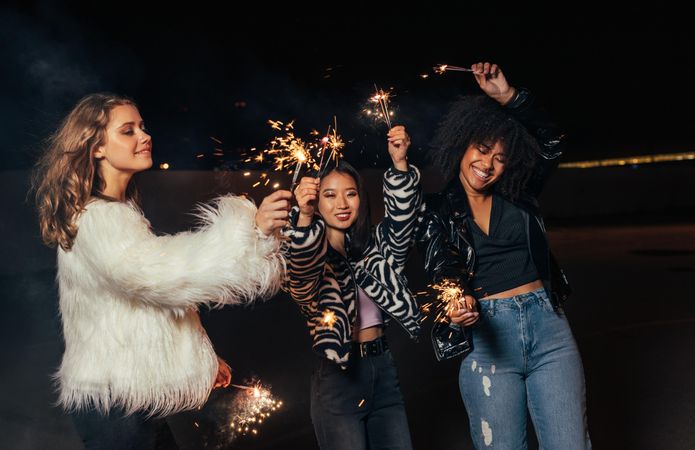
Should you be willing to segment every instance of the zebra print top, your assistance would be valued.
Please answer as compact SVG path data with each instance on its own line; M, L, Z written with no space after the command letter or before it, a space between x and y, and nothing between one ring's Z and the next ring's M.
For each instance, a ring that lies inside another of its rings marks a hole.
M313 349L320 355L343 366L349 361L353 328L356 317L357 286L358 284L385 314L387 319L392 318L401 325L412 339L417 339L420 329L420 313L415 297L408 288L403 271L410 247L414 244L417 225L423 205L419 170L411 165L407 173L391 167L384 173L383 188L385 207L385 218L375 227L369 248L359 261L349 261L327 244L324 221L316 216L311 224L305 227L294 226L286 234L290 237L287 258L290 294L305 317L313 342ZM298 217L298 207L291 211L291 223L296 225ZM325 313L331 314L333 320L325 320Z

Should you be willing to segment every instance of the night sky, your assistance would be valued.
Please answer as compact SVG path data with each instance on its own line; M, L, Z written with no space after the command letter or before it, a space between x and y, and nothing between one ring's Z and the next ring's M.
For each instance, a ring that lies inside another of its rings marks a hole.
M266 119L295 120L298 133L325 129L336 114L340 133L350 144L344 156L361 166L382 166L386 159L383 127L367 123L359 112L377 82L382 88L393 87L396 122L406 125L414 138L413 160L421 160L440 116L458 95L478 92L471 74L432 75L431 67L438 63L465 65L484 60L499 63L512 85L530 87L569 130L570 148L565 161L597 158L695 150L695 134L691 114L695 102L693 48L694 33L684 13L640 10L638 18L621 15L598 17L597 11L565 9L543 13L437 8L426 11L353 10L335 2L335 15L319 15L320 10L273 10L261 4L254 14L201 4L194 9L148 9L132 2L63 6L56 1L0 6L0 54L3 64L0 100L4 154L0 168L23 169L30 167L43 140L78 99L91 92L110 91L134 97L154 138L155 162L169 161L173 169L209 169L215 167L237 167L239 149L263 146L273 136ZM223 158L211 155L215 147L225 150Z
M464 66L480 61L498 62L512 85L530 88L567 129L569 140L564 162L658 153L695 152L695 30L691 14L661 6L650 10L633 7L611 16L602 9L561 6L542 12L486 9L463 1L458 8L431 6L418 10L397 2L361 10L333 1L311 9L273 9L268 2L222 7L187 1L181 8L143 6L143 2L93 0L91 5L72 2L3 2L0 6L0 127L2 143L0 203L2 207L0 254L0 382L0 448L75 448L79 439L68 416L54 406L57 394L50 380L63 352L55 269L55 251L41 245L33 203L27 199L28 173L44 141L81 96L108 90L135 98L154 141L154 170L166 161L174 171L240 167L239 151L267 144L273 135L267 120L295 120L297 134L326 129L336 115L339 132L348 143L344 157L360 168L386 167L385 125L368 123L360 112L375 86L393 88L396 123L405 124L414 140L408 158L420 167L437 124L449 103L461 95L481 92L470 73L432 74L432 65L443 63ZM694 448L692 426L695 408L695 362L688 350L695 341L695 238L694 161L556 171L541 199L553 248L575 289L566 310L582 354L587 382L588 418L595 448ZM253 309L227 308L203 314L203 322L220 355L232 362L236 381L257 373L291 407L267 426L261 439L238 440L239 448L314 448L309 412L309 376L313 359L301 316L284 294ZM397 358L415 448L471 448L457 381L458 361L435 363L427 334L414 346L395 326L388 335ZM239 173L155 172L140 178L144 210L157 232L170 233L190 228L195 217L186 213L198 202L245 184ZM179 416L172 427L181 443L208 439L194 413ZM426 285L419 255L411 256L407 276L415 293ZM202 415L222 404L220 391ZM433 176L423 177L423 184L433 189Z

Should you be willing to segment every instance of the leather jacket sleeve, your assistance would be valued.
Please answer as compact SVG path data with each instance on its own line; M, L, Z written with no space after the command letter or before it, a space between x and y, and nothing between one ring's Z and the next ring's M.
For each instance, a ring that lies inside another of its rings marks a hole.
M459 280L463 288L467 291L468 269L468 257L461 254L461 249L451 239L456 230L452 230L452 225L445 222L443 215L438 209L440 200L433 197L427 199L427 204L423 219L418 232L417 243L418 250L424 260L425 271L432 282L437 283L444 279L450 279Z
M469 276L468 269L472 255L462 255L459 247L461 243L453 238L456 231L454 224L445 222L443 216L449 216L446 212L441 210L442 201L439 195L427 197L426 209L417 238L418 249L424 260L425 270L431 282L437 283L445 279L458 280L465 293L469 292L467 281ZM438 322L433 325L431 332L431 338L435 355L438 361L448 359L468 353L472 348L469 330L454 324Z
M565 133L544 107L538 104L536 97L528 90L524 88L519 88L515 97L505 108L514 118L520 122L537 141L541 150L534 172L528 186L528 192L537 197L541 192L550 174L557 165L559 158L563 153L565 148Z

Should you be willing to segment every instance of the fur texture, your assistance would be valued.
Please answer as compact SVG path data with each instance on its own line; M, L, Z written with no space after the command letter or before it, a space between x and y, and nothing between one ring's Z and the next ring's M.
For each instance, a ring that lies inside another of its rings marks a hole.
M272 296L280 286L285 271L278 240L272 237L267 238L255 229L255 206L248 200L232 196L218 198L212 206L201 206L196 213L202 224L198 231L157 237L140 211L130 204L97 200L89 204L78 220L78 232L72 251L58 250L58 277L60 292L60 305L66 349L61 366L56 376L60 391L59 403L67 410L78 410L93 406L105 413L114 406L122 406L127 412L144 411L154 415L166 415L200 406L206 401L217 372L218 364L215 352L199 320L197 309L201 304L212 306L250 303L254 298Z

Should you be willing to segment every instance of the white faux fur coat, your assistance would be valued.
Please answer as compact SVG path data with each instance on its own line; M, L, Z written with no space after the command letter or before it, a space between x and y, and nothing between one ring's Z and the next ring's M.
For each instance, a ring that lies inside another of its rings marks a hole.
M60 391L59 403L67 410L80 410L93 406L104 413L114 406L123 407L129 413L141 411L155 415L165 415L202 405L206 400L216 377L218 362L212 346L200 322L197 311L199 305L237 304L273 295L281 284L285 269L277 238L263 236L255 227L256 207L248 200L230 195L217 199L213 206L201 207L197 213L203 224L198 231L166 236L155 236L141 211L131 204L98 200L91 202L78 219L78 233L71 251L58 250L58 276L65 347L62 363L56 376Z

